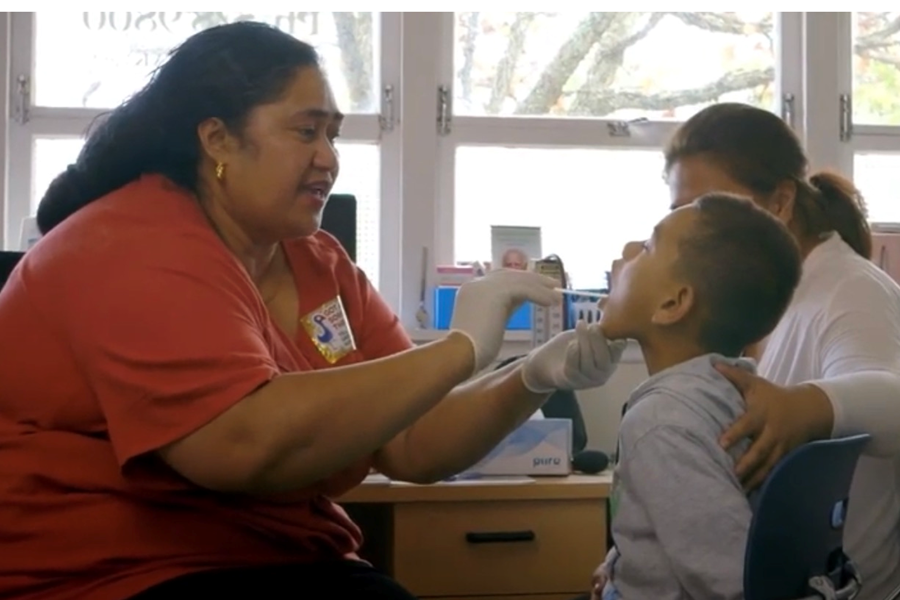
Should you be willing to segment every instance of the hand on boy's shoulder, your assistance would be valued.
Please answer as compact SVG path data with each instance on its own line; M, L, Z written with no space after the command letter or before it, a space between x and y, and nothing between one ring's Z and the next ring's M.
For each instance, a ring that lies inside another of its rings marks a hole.
M741 357L727 357L720 355L714 354L710 356L711 365L715 368L718 365L723 365L727 367L733 367L754 375L757 373L757 361L754 357L745 355ZM723 373L720 369L715 369L720 373Z
M730 381L720 373L715 365L721 362L740 372L751 374L755 372L755 363L746 359L732 359L716 356L699 358L666 373L661 377L651 378L636 390L629 402L621 427L622 437L635 439L657 428L669 427L690 432L692 436L701 436L717 442L723 430L743 414L744 410L743 400Z

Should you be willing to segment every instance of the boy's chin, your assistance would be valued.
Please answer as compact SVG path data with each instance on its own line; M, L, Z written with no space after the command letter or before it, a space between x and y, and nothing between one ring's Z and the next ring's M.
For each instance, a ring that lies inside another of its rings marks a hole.
M618 323L614 316L604 311L598 324L601 331L608 341L613 341L621 339L628 339L630 336L627 327L622 326L625 324Z

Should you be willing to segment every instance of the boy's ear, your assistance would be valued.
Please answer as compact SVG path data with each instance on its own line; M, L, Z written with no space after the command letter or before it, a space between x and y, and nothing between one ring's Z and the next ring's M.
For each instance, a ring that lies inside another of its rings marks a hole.
M691 286L684 284L676 284L671 288L662 296L662 300L655 310L651 318L651 322L655 325L664 326L674 325L684 320L693 308L695 301L695 293Z

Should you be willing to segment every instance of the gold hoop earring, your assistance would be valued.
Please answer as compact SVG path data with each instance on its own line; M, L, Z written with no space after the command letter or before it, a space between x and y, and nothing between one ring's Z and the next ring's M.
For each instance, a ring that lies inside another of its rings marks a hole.
M220 162L221 163L217 163L215 170L215 175L218 180L223 180L225 171L225 166L224 164Z

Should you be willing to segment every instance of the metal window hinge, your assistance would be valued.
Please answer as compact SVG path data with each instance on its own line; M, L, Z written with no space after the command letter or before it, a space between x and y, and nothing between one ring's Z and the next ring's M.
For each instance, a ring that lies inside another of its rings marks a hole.
M382 91L381 114L379 117L379 124L382 132L390 132L394 130L395 126L395 108L394 85L385 85Z
M795 96L791 93L784 93L782 98L781 113L782 118L793 130L795 127L795 112L794 108Z
M16 77L15 84L15 100L12 107L13 113L12 118L20 124L24 124L28 122L30 118L31 100L30 78L27 75L21 74Z
M839 137L840 141L847 142L851 140L853 133L852 104L852 98L850 94L841 94L839 98L840 102L839 129L840 133Z
M452 114L452 98L449 86L440 85L438 89L437 122L437 128L438 134L444 136L449 135L451 130Z

